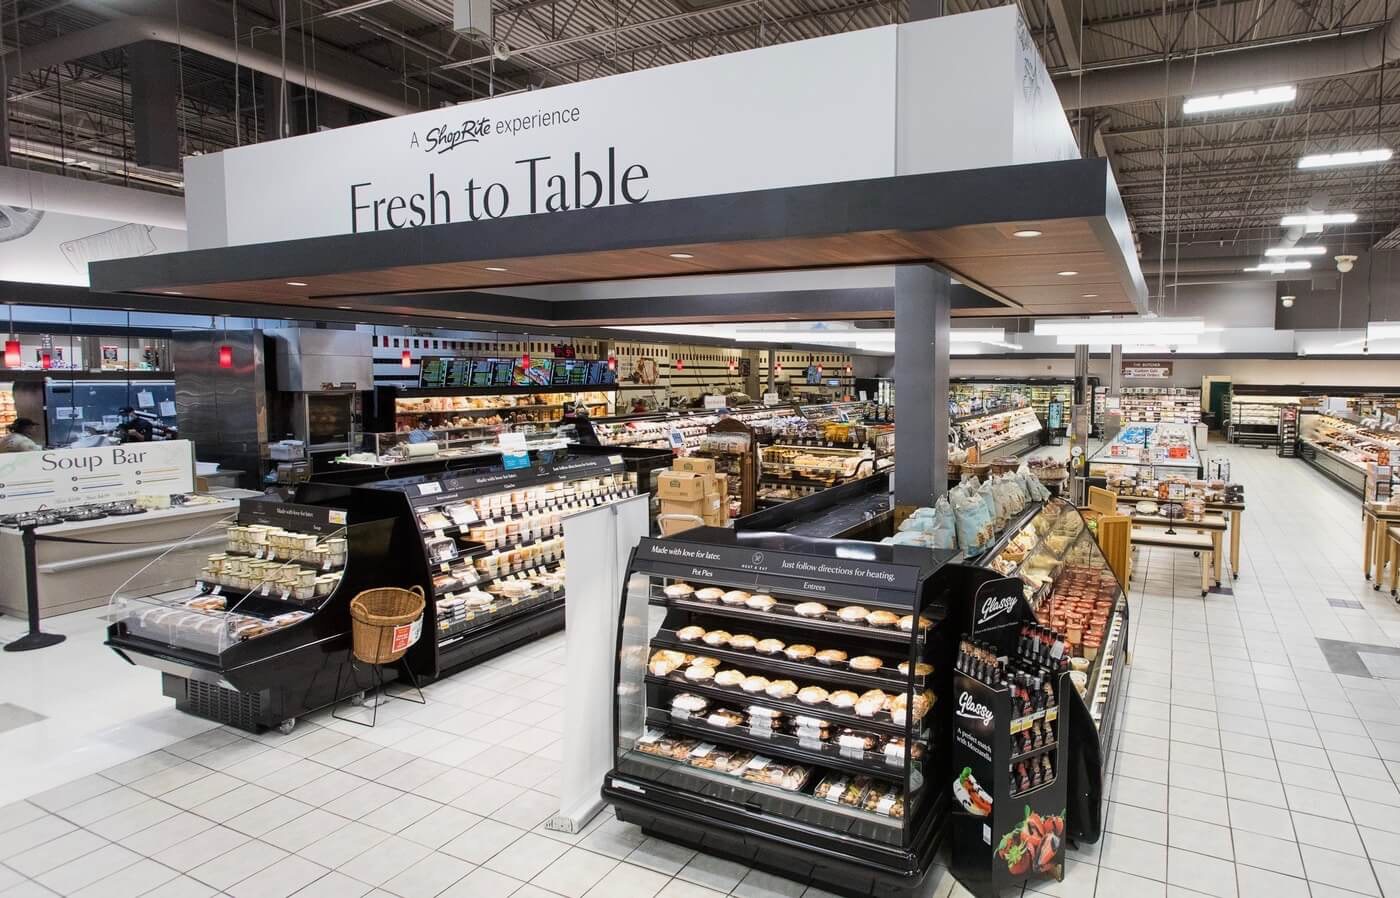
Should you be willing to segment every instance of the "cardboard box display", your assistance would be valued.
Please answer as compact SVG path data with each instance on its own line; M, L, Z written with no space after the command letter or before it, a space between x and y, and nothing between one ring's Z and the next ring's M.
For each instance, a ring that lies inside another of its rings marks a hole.
M727 475L722 473L717 473L706 476L705 491L706 496L713 496L711 495L723 496L727 495Z
M711 458L690 456L675 459L672 470L692 473L711 474L715 473L715 460Z
M669 519L663 518L659 521L662 536L667 536L682 532L703 525L692 520L684 519Z
M703 498L706 492L705 485L706 475L668 469L659 472L657 484L657 495L663 500L693 501Z
M721 513L726 506L721 496L708 496L693 500L685 500L665 499L661 501L660 514L686 514L701 517L708 515L712 516Z

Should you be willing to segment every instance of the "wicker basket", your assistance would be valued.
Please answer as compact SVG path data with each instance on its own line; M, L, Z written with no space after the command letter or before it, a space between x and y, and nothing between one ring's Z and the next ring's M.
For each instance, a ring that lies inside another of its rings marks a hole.
M398 661L414 642L410 635L412 623L421 619L425 606L424 591L419 585L407 590L396 588L381 588L362 591L351 600L350 607L352 622L353 651L356 659L369 664L386 664Z

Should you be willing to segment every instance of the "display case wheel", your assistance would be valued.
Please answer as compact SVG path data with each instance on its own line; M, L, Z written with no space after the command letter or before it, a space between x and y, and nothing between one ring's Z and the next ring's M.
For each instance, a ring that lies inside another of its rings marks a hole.
M296 717L292 717L282 720L277 726L278 731L283 734L290 734L293 730L296 724Z

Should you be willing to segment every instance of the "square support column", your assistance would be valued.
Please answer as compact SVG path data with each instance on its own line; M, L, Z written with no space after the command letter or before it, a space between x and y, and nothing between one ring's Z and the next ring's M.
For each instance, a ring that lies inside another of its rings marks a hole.
M179 76L174 49L169 45L153 41L142 41L128 47L131 90L131 107L134 124L134 159L138 165L173 171L181 170L178 119L178 90Z
M894 298L896 335L894 369L900 447L895 478L896 515L930 504L947 489L947 447L949 431L948 393L949 365L950 277L928 266L908 265L896 267Z

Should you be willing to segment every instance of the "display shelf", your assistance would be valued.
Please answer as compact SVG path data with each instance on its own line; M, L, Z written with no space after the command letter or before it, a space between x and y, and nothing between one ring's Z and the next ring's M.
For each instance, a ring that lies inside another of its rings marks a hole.
M1018 454L1038 444L1043 430L1040 420L1028 405L1017 409L997 411L955 419L951 422L959 444L964 447L976 447L979 459L984 462L1015 448Z
M563 567L566 563L562 518L573 512L636 494L636 487L619 456L585 455L513 470L494 470L390 480L366 487L394 507L412 538L402 548L411 557L410 574L432 598L425 614L425 628L435 635L436 652L427 662L431 675L479 661L513 645L558 629L563 623Z
M395 571L388 558L394 521L360 509L283 502L261 497L243 500L228 530L231 553L215 553L193 587L152 596L125 595L120 589L113 599L106 644L131 663L162 671L164 694L175 699L178 709L229 725L256 731L276 726L290 730L297 718L337 699L335 670L350 658L349 600L361 591L391 584ZM334 540L341 546L333 574L322 573L322 565L296 564L297 570L321 579L309 587L267 578L264 573L287 564L237 549L251 538L312 537L318 545ZM265 566L242 572L246 562Z
M1154 424L1136 424L1124 427L1114 438L1099 449L1089 460L1089 476L1142 476L1159 478L1164 474L1171 474L1188 479L1201 479L1202 465L1195 444L1193 429L1190 425L1166 423Z
M1269 396L1233 395L1230 400L1227 420L1229 424L1228 439L1233 443L1260 445L1275 445L1281 443L1280 423L1282 411L1289 408L1296 409L1299 400L1298 396Z
M880 894L910 894L929 871L948 800L941 790L927 788L924 770L942 769L937 677L943 642L935 637L947 608L934 609L938 574L950 554L868 544L700 528L663 540L644 539L633 553L620 613L615 762L603 791L622 819L682 843L701 836L708 851L734 856L741 842L749 846L746 862L790 870L788 852L821 862L812 884L841 891L878 889ZM683 628L707 626L746 631L758 643L771 639L801 646L800 657L826 649L882 658L880 672L855 671L834 658L832 666L677 636ZM858 604L870 612L886 609L910 616L910 631L845 622L831 614L809 619L791 609L816 599L833 611ZM665 595L669 586L673 593L723 587L777 600L771 611ZM741 776L753 764L770 771L792 788L752 787ZM889 666L916 660L934 667L925 677L888 671ZM762 680L764 691L745 691L728 670ZM707 670L708 656L725 687L691 671ZM837 548L861 546L862 557L856 561ZM931 621L925 629L912 626L920 614ZM794 726L774 728L775 715Z
M1124 423L1155 423L1194 424L1200 420L1200 408L1201 392L1199 388L1165 387L1127 387L1120 391L1120 408Z

